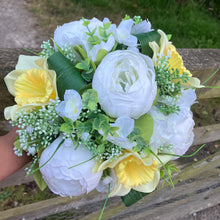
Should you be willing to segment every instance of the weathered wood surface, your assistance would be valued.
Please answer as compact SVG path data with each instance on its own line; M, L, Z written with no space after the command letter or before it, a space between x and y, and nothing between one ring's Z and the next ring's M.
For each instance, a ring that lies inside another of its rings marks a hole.
M175 190L170 187L160 188L142 199L142 200L130 207L126 208L119 197L111 198L109 200L102 219L132 219L178 219L190 214L218 204L220 200L220 152L217 153L196 163L190 164L182 170L174 178ZM55 220L58 213L68 210L68 215L72 215L72 219L98 219L106 195L100 193L92 192L86 196L76 197L72 199L59 197L28 205L0 212L0 220L9 220L22 219L29 220L46 216L53 214Z

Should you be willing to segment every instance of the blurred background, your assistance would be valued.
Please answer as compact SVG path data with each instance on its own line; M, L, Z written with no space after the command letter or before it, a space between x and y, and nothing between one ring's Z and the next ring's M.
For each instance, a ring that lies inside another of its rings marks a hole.
M104 17L108 17L113 23L119 24L120 20L127 14L131 16L139 15L144 19L149 19L154 29L161 29L168 34L172 34L172 41L177 48L220 48L220 0L61 0L31 0L26 0L28 10L32 12L36 16L38 23L48 37L52 37L56 26L71 21L80 19L83 17L90 19L93 17L98 17L101 21Z

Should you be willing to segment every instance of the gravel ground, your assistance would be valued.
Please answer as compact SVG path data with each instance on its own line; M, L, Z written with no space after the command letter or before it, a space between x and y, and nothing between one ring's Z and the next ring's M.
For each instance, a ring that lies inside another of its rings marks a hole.
M21 48L25 47L30 48L39 48L43 40L47 40L46 39L36 20L30 12L25 9L25 2L22 0L0 0L0 29L0 48Z
M37 23L37 21L30 12L26 10L25 6L25 2L22 0L0 0L0 21L1 25L0 32L0 48L24 48L22 47L31 48L39 48L43 40L49 39L45 36ZM216 220L220 219L220 205L216 206L193 214L191 215L180 219L182 220Z

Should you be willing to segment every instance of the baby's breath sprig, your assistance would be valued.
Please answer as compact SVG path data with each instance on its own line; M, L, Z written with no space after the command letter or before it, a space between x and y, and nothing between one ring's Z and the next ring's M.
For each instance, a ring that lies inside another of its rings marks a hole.
M45 148L56 138L58 134L63 120L59 116L55 109L59 102L58 98L57 100L50 100L49 106L42 106L42 108L37 109L33 109L29 112L22 111L18 115L17 120L12 122L12 126L18 126L19 130L17 131L19 134L19 141L18 139L19 144L16 145L18 155L21 154L22 150L26 151L29 155L33 155L37 153L41 148Z
M78 59L77 54L72 45L68 43L65 44L60 47L59 48L60 52L68 59L69 59L71 62L76 63L76 59ZM48 41L44 41L41 47L43 49L40 54L40 56L47 58L48 58L56 52L54 47L51 44L49 40ZM54 42L56 44L57 48L59 46Z
M181 90L181 81L185 83L189 80L188 74L184 72L182 73L184 74L179 74L179 70L177 69L170 68L169 59L169 57L167 56L160 56L157 61L157 65L155 68L157 85L160 91L160 96L169 96L174 97L179 94L180 94Z
M53 46L51 45L50 40L46 41L43 41L42 45L41 43L41 48L43 49L40 54L40 56L48 58L49 57L55 53L55 50Z

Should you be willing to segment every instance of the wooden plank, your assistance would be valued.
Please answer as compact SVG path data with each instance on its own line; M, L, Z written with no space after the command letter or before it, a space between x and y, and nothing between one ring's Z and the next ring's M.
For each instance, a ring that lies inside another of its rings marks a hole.
M194 140L193 145L205 144L210 142L214 142L215 141L220 140L220 124L212 124L214 125L210 125L201 127L196 127L194 130L195 137Z
M163 219L171 219L172 216L177 219L191 213L196 212L215 205L219 203L220 199L220 152L219 152L201 161L192 164L182 170L174 180L175 186L175 190L167 186L164 188L159 187L159 189L150 194L137 203L130 207L125 207L119 197L110 198L102 219L146 219L144 218L157 219L159 215ZM75 197L72 199L59 197L28 205L0 212L0 220L9 220L26 218L26 220L47 216L53 213L54 215L54 219L56 219L57 213L68 210L68 215L72 213L75 219L98 219L102 205L104 204L105 194L91 192L90 194L79 197Z
M28 164L22 168L18 171L12 175L0 182L0 189L3 188L10 186L17 185L19 185L33 181L34 181L33 176L31 175L27 177L26 178L26 173L25 168L30 166L30 164Z

